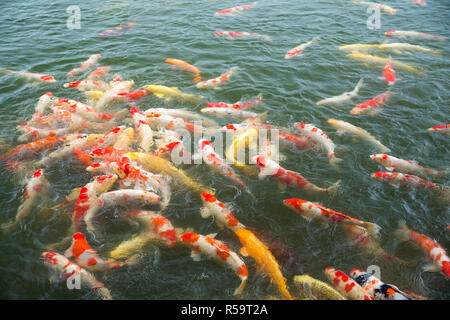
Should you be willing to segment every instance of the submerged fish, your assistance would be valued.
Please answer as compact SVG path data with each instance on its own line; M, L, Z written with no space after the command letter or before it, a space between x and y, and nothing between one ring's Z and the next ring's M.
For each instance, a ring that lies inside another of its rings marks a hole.
M193 103L197 103L205 97L202 96L185 93L181 91L176 87L167 87L167 86L151 84L144 88L149 91L155 95L156 97L164 99L166 101L170 101L173 99L180 101L184 101Z
M256 3L256 2L251 3L253 4L238 6L234 7L218 11L215 14L214 12L214 16L229 16L234 15L248 9L255 7Z
M389 171L396 171L407 174L422 175L436 177L442 176L446 174L446 171L437 171L439 170L425 168L419 165L416 161L406 160L387 155L388 154L374 154L369 156L371 157L369 158L384 166Z
M284 58L286 59L290 59L296 56L297 56L301 55L305 48L309 47L312 44L318 41L319 39L320 38L316 37L311 40L305 43L299 45L292 49L287 52Z
M389 59L373 55L366 54L359 52L353 52L345 56L349 58L355 59L363 63L367 64L382 65L384 66L389 60ZM423 72L423 70L421 69L407 64L393 59L390 59L391 64L396 68L399 69L412 72Z
M193 74L194 74L194 82L199 82L201 79L200 70L196 67L182 60L169 58L165 60L165 62L181 68Z
M386 36L396 37L400 38L415 39L425 40L444 41L446 37L419 32L414 31L410 31L390 30L392 31L387 31L383 34Z
M228 31L222 30L224 31L220 31L214 32L214 35L223 36L230 40L234 40L236 38L262 38L262 39L267 41L271 41L271 40L270 36L266 35L262 35L257 33L244 32L238 31Z
M30 81L35 81L43 83L55 83L56 81L54 77L43 74L36 73L32 73L27 71L15 71L3 68L1 70L6 73L12 73L22 78L26 79Z
M129 23L123 26L121 25L118 27L113 28L115 29L109 29L98 34L99 37L112 37L119 36L127 31L133 27L136 23L136 18L135 18L133 23Z
M361 78L358 82L353 90L349 92L345 92L337 96L332 97L321 100L316 103L318 105L327 105L338 106L345 102L350 100L356 96L357 96L360 89L363 84L363 78Z
M440 125L429 128L427 129L430 131L439 133L443 134L448 135L450 134L450 124L443 124L445 125Z
M87 69L96 64L101 55L99 54L93 54L85 61L81 63L81 64L79 67L75 68L68 72L67 76L74 76Z
M370 7L374 7L379 8L380 11L386 13L388 13L394 15L396 14L397 10L396 10L392 8L387 5L379 3L371 2L367 2L355 0L353 0L352 4L351 4L352 6L361 5L366 5Z
M323 282L308 275L298 275L293 278L293 282L299 287L301 295L306 297L310 299L311 293L315 299L316 298L320 300L346 300L346 298L333 288L327 284Z

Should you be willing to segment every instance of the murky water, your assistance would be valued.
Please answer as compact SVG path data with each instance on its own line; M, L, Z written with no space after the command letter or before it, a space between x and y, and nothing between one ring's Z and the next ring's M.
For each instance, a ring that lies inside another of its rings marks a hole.
M399 11L395 15L381 14L381 29L367 29L366 22L368 15L364 6L350 6L348 1L281 1L259 0L256 8L234 17L213 18L215 11L246 3L235 1L76 1L81 10L81 29L68 29L66 8L75 3L60 0L57 4L36 0L32 1L5 1L0 4L0 67L50 74L60 81L51 85L32 86L11 75L0 75L0 136L13 147L18 144L16 126L30 117L39 96L49 90L57 96L86 101L80 92L62 87L66 73L93 54L101 53L100 65L111 65L111 74L119 74L125 79L133 79L136 87L151 83L175 86L186 92L204 95L208 101L233 102L262 93L265 98L258 112L267 111L266 123L291 128L296 121L312 123L323 129L338 146L337 155L345 161L339 170L330 166L326 157L312 150L296 151L284 149L283 167L299 172L318 186L328 186L338 180L342 181L341 193L334 197L310 196L296 189L279 189L276 182L270 179L249 178L240 172L255 197L237 192L224 177L210 172L206 165L184 166L180 167L197 180L216 189L218 199L232 204L236 217L273 249L290 286L294 275L306 273L325 282L324 269L329 265L348 273L353 268L365 269L370 265L380 265L382 280L409 291L434 299L450 299L449 282L441 274L422 271L428 259L421 251L408 244L398 242L394 235L399 220L405 220L410 228L438 241L445 248L450 249L449 208L438 202L436 194L425 190L397 189L370 178L370 173L384 170L368 157L376 151L370 144L337 134L327 122L329 118L344 120L367 130L392 150L391 155L418 162L425 167L442 169L450 167L448 136L430 133L426 128L450 122L448 42L408 41L428 48L444 50L442 57L418 53L407 55L392 54L393 58L427 70L422 74L396 71L400 79L392 89L394 95L377 116L352 116L348 112L354 105L385 91L387 86L379 78L382 68L365 65L346 58L346 52L336 49L343 44L383 42L387 30L414 30L449 37L450 5L444 1L429 1L426 7L411 5L408 0L397 0L385 2ZM150 245L142 253L142 261L134 266L96 275L110 290L114 299L230 299L240 280L232 272L211 261L194 262L184 247L167 248ZM92 299L94 294L85 291L69 290L62 284L49 284L47 269L38 261L44 246L66 236L71 220L63 214L45 214L36 209L18 230L0 240L0 297L7 299ZM307 199L360 219L376 223L382 227L380 244L386 252L409 261L408 265L391 264L364 254L361 250L349 244L340 228L326 228L316 222L307 222L282 205L282 200L294 197ZM218 233L217 238L238 252L240 242L230 231L220 230L212 219L202 219L199 213L201 205L197 195L180 186L175 186L171 203L164 213L176 227L191 228L202 234ZM56 162L47 169L52 186L49 196L41 205L49 206L59 202L74 188L86 184L91 177L75 160ZM181 58L200 68L204 79L212 78L237 65L240 73L222 90L198 91L192 81L192 74L171 71L164 58ZM91 245L103 256L123 240L138 232L114 210L104 214L103 236L92 241ZM3 168L1 172L0 200L3 208L0 223L14 219L21 198L25 179ZM249 270L249 281L243 296L248 299L264 299L279 294L268 278L258 273L254 261L249 257L244 259ZM362 76L366 80L357 98L339 108L316 106L318 100L351 90ZM232 41L212 35L217 30L247 31L270 35L272 42L249 40ZM137 25L119 38L99 38L97 33L132 21L135 17ZM317 36L321 38L300 57L290 60L283 59L286 51ZM154 96L137 103L141 109L165 104ZM178 105L198 112L205 105ZM448 185L448 178L432 179L439 184ZM223 126L233 121L217 119ZM391 42L407 42L390 38Z

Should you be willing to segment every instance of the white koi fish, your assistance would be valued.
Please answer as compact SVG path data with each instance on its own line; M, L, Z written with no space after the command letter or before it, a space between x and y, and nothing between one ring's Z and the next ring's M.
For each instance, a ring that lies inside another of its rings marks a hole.
M99 80L109 72L110 68L109 66L101 66L97 68L88 75L86 79L89 80Z
M203 218L207 218L212 215L214 217L217 224L220 228L226 227L233 231L234 231L240 228L245 228L245 226L238 221L233 214L231 210L227 207L215 197L211 194L207 193L201 193L201 195L204 207L201 210L201 215Z
M6 73L12 73L20 77L28 80L29 81L34 81L44 83L55 83L56 81L54 77L43 74L36 73L32 73L27 71L15 71L3 68L1 70Z
M400 38L415 39L425 40L444 41L446 37L419 32L414 31L410 31L390 30L392 31L387 31L383 34L386 36L396 37Z
M387 155L388 154L376 154L370 155L370 159L371 159L384 166L389 171L396 171L407 174L421 175L424 176L437 177L442 176L446 174L446 172L425 168L419 165L416 161L406 160Z
M68 88L75 88L79 90L79 91L98 90L104 91L109 89L109 85L106 83L102 81L96 80L81 80L83 81L79 81L71 82L63 84L63 87Z
M350 100L357 96L360 89L363 84L363 78L361 78L358 82L353 90L349 92L345 92L337 96L332 97L321 100L316 103L318 105L327 105L338 106L345 102Z
M387 5L379 3L371 2L367 2L355 0L353 0L352 6L361 5L365 5L371 7L377 7L382 12L390 14L395 15L397 10L396 10L392 8Z
M137 142L140 149L144 152L149 152L150 148L153 144L153 132L150 126L146 121L146 116L136 107L131 107L130 111L137 136Z

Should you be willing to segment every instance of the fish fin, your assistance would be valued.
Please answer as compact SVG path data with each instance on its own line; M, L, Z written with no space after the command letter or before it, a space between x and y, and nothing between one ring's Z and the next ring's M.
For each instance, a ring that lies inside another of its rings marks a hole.
M287 189L287 184L283 183L279 181L278 181L277 185L279 186L277 187L283 191Z
M386 170L392 172L390 171L394 171L395 168L393 167L386 167Z
M400 220L398 223L399 228L393 233L398 237L399 241L403 242L409 240L408 234L409 230L406 224L406 221L404 220Z
M334 183L334 184L327 188L327 193L330 195L336 195L338 192L340 188L341 184L341 180L338 180L338 181Z
M365 227L372 236L373 237L376 239L379 239L380 237L380 231L381 227L378 225L374 223L366 222L365 225Z
M439 267L434 264L428 264L423 267L423 269L424 271L429 272L439 272L442 270Z
M200 213L202 217L203 218L207 218L211 216L211 213L209 209L205 207L201 207L203 208L200 208Z
M193 260L197 262L203 260L203 258L201 254L199 252L192 250L190 256Z
M340 164L343 160L339 158L336 157L336 156L332 156L334 157L331 157L329 161L332 166L337 168L339 166L339 162Z
M340 129L339 129L335 132L340 136L341 136L346 132L344 130Z
M206 237L213 238L215 238L216 237L218 233L210 233L212 234L207 234Z
M241 295L246 285L247 279L247 278L243 279L242 279L241 283L238 288L234 291L234 295Z
M64 252L64 256L67 258L69 258L73 256L73 242L70 247Z
M241 255L246 257L247 255L248 257L248 252L246 247L242 247L240 250L240 253Z

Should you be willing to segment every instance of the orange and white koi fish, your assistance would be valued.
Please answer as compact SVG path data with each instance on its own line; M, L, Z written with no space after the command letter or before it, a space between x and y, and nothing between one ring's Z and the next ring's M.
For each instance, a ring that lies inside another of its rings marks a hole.
M298 129L301 134L307 137L313 141L319 146L327 151L329 159L330 165L337 167L338 163L342 161L342 159L336 157L334 151L335 145L327 135L320 129L311 124L297 122L294 126Z
M67 258L74 257L78 265L84 268L99 271L103 271L118 268L124 265L121 263L113 263L105 261L100 258L98 254L89 244L86 240L86 237L81 233L78 232L73 235L72 243L70 247L65 251L64 256Z
M97 64L98 60L99 59L101 55L99 54L93 54L77 68L75 68L69 72L68 72L67 76L74 76L87 69L96 64Z
M378 172L371 174L371 178L376 179L376 180L390 184L395 187L399 187L401 185L412 187L421 187L435 190L439 191L443 191L444 187L439 185L422 179L416 176L401 173L389 172Z
M4 154L0 156L0 160L13 160L17 161L37 156L40 153L46 150L55 147L68 139L65 137L48 137L50 138L45 138L34 141L26 144L22 144L16 147Z
M325 207L317 203L307 201L301 199L294 198L290 199L283 200L284 205L299 214L303 218L309 221L313 219L317 219L328 225L333 222L340 224L348 224L357 225L366 228L375 238L379 238L379 232L380 228L377 224L369 222L362 221Z
M181 118L187 121L196 122L202 122L202 125L209 126L213 126L213 127L217 126L216 122L206 117L202 116L197 113L181 108L172 109L164 108L150 108L143 112L146 114L156 113L157 114L162 114L172 116L172 117Z
M406 225L405 221L399 221L399 229L395 233L398 238L402 241L413 241L424 250L427 254L432 264L425 266L424 270L432 272L440 272L448 278L450 277L450 259L445 249L435 241L422 234L421 234L409 229Z
M155 156L167 156L170 152L174 152L174 154L179 155L181 151L183 154L188 152L184 146L181 136L177 132L169 130L163 130L163 139L159 140L158 145L159 143L158 149L154 153Z
M363 78L361 78L358 82L353 90L349 92L345 92L337 96L332 97L321 100L316 103L318 105L329 105L338 106L345 102L350 100L355 97L358 93L363 84Z
M232 251L223 243L209 236L205 236L195 233L187 232L180 236L181 241L191 247L191 256L194 261L200 261L202 254L210 258L219 263L224 264L235 272L241 280L240 286L235 290L234 294L238 295L242 293L245 287L248 276L248 272L245 264L236 253Z
M223 159L216 153L210 141L206 139L199 139L198 144L199 154L201 155L203 160L207 164L212 168L223 174L231 179L240 185L244 185L244 183L231 167L227 165Z
M255 7L255 6L257 2L253 2L252 4L239 6L234 7L218 11L215 13L214 14L215 17L222 16L229 16L234 15L248 9Z
M151 112L146 114L146 119L149 124L157 128L174 129L186 129L191 132L202 132L202 126L196 125L187 121L186 121L181 118L174 117L166 114L154 113Z
M86 79L89 80L99 80L102 78L109 72L110 68L109 66L102 66L98 67L88 75Z
M450 134L450 124L443 124L445 125L440 125L432 127L428 129L430 131L439 133L443 134L448 135Z
M215 197L208 193L201 193L201 195L204 207L201 210L201 215L203 218L207 218L212 215L214 217L217 224L220 228L226 227L234 231L240 228L245 228L245 226L238 221L233 214L231 210L227 207Z
M337 129L337 134L342 135L345 131L359 138L367 141L373 144L378 147L381 152L390 152L390 149L385 146L371 135L368 131L344 121L333 119L329 119L328 122L329 124Z
M281 146L290 147L294 146L295 148L300 150L312 147L316 144L314 142L307 138L301 137L291 134L280 133L277 135L279 139L279 142Z
M250 255L256 262L261 271L268 275L273 283L277 286L280 293L283 299L291 300L293 299L287 288L286 281L281 271L278 263L266 245L259 240L252 232L245 228L241 228L234 231L243 246L240 251L241 255L246 256Z
M384 105L384 104L392 94L390 90L387 90L387 91L371 99L356 105L350 112L350 114L355 115L367 114L371 115L375 115L381 111L380 107Z
M35 81L43 83L55 83L56 81L54 77L42 74L37 73L33 73L26 71L15 71L3 68L0 70L6 73L12 73L22 78L24 78L30 81Z
M225 118L238 119L252 119L256 118L261 115L260 114L253 112L248 111L239 109L235 109L218 107L208 107L200 110L203 113L212 116Z
M233 104L229 104L222 102L210 102L206 104L207 108L220 108L237 109L242 110L240 109L245 109L254 107L254 105L260 103L262 100L262 96L261 94L248 101L239 101Z
M113 300L110 291L100 281L96 280L94 276L90 273L76 264L69 260L64 256L54 252L44 252L41 256L45 264L53 269L59 273L63 279L68 280L69 278L80 277L80 283L82 287L94 291L98 297L104 300Z
M109 131L99 138L94 146L92 146L92 149L95 149L111 145L115 143L119 137L121 133L125 130L125 126L119 126Z
M287 52L284 58L286 59L290 59L296 56L297 56L301 55L305 48L309 47L312 44L318 41L319 39L320 38L316 37L311 40L305 43L299 45L292 49Z
M423 0L412 0L412 4L417 4L421 6L426 6L426 2Z
M270 36L266 35L262 35L257 33L244 32L238 31L229 31L221 30L223 31L218 31L214 32L214 35L220 36L224 36L229 40L234 40L237 38L261 38L266 41L271 41L271 40Z
M330 266L325 269L325 274L329 280L331 282L335 285L338 291L343 295L353 300L374 300L374 298L355 281L350 277L340 270L336 270Z
M252 159L260 170L259 176L262 177L266 176L270 176L287 185L296 187L302 190L318 193L322 193L330 195L336 193L340 183L339 181L331 186L327 188L321 188L313 184L308 181L298 173L293 171L288 170L284 168L274 161L264 156L258 155L254 155Z
M62 87L69 88L75 88L79 90L80 91L95 90L99 90L103 91L108 89L109 85L106 83L102 81L96 80L81 80L83 81L78 81L66 83Z
M121 92L116 94L116 96L118 96L119 101L122 101L123 99L119 97L125 97L128 101L129 102L135 101L145 97L146 96L152 93L150 91L146 89L138 89L131 92Z
M65 107L67 110L75 113L87 120L96 121L102 121L116 119L118 120L124 118L126 115L126 109L113 113L104 113L100 112L93 107L82 103L76 100L60 98L56 100L55 105Z
M146 117L144 113L136 107L131 107L130 111L137 136L137 142L139 147L145 152L149 152L150 148L153 144L153 132L150 126L146 121Z
M392 31L387 31L383 34L386 36L396 37L401 38L412 39L429 40L440 41L444 41L445 37L420 32L412 31L408 31L390 30Z
M197 83L196 86L199 89L218 89L229 81L231 77L237 73L237 67L232 67L229 71L219 76L219 77L203 81Z
M40 97L37 103L35 108L35 112L32 116L31 120L27 122L27 126L28 125L32 126L35 122L39 123L39 119L44 116L46 109L52 105L53 98L53 94L51 92L47 92Z
M30 213L35 204L36 200L46 191L50 184L44 175L44 169L38 169L33 175L31 179L27 182L23 196L23 200L18 209L14 222L8 223L2 225L2 229L6 232L11 232L16 227L19 222L27 217Z
M375 7L379 9L382 12L394 15L396 14L396 10L392 8L387 5L379 3L371 2L367 2L355 0L353 0L352 6L361 5L366 5L370 7Z
M421 166L415 161L405 160L384 154L374 154L369 156L371 157L369 158L384 166L389 171L396 171L407 174L422 175L434 177L444 176L447 172L435 170L436 169L431 169L425 168Z
M152 235L164 240L169 247L175 246L179 240L178 237L177 232L168 219L163 216L150 211L136 211L127 214L127 218L136 219L145 226L147 231L151 233Z
M34 140L46 138L51 137L62 136L67 134L71 131L69 127L64 128L52 129L37 128L35 127L24 125L20 125L16 127L18 131L23 134L17 138L19 142L25 142L29 140Z
M390 284L386 284L379 279L373 275L362 270L355 268L350 271L351 277L362 287L376 300L415 300L414 298L399 289L395 286Z
M122 81L115 81L113 80L110 84L110 88L108 89L104 92L100 94L99 98L95 104L96 108L103 108L109 104L114 100L119 100L123 97L117 94L121 93L128 92L134 84L134 80Z
M193 74L194 74L194 82L199 82L201 79L200 70L196 67L182 60L169 58L165 60L165 62L181 68Z
M382 73L385 81L389 86L393 86L396 81L396 74L391 62L390 59L386 62L386 63Z

